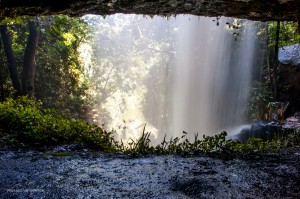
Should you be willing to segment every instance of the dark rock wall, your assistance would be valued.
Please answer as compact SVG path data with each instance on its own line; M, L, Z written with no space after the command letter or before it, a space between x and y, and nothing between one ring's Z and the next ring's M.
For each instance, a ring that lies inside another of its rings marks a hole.
M160 15L189 14L204 16L225 16L265 21L268 20L285 20L300 21L300 0L28 0L24 1L16 0L0 0L0 18L6 17L11 17L19 15L39 15L66 14L72 16L80 16L84 14L90 14L107 15L117 13L132 13L150 15Z
M285 101L287 101L290 103L289 108L288 112L293 113L300 111L300 68L292 65L287 65L281 64L280 68L280 72L281 70L279 81L281 93L280 91L280 98Z

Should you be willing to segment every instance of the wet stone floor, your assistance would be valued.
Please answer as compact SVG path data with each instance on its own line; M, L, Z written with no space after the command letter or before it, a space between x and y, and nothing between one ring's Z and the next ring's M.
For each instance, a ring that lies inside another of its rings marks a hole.
M23 152L9 151L0 151L0 198L83 198L210 198L300 198L300 148L286 154L256 159L239 159L225 160L201 156L181 157L172 155L156 156L151 156L135 158L119 155L108 155L91 152L75 152L66 156L58 156L54 153L30 151Z

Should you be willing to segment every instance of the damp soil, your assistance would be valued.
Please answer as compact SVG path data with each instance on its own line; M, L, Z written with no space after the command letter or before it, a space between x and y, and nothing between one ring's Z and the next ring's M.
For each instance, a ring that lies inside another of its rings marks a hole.
M46 152L30 151L14 151L10 150L0 151L0 198L300 198L300 148L286 150L279 154L274 154L262 157L238 158L227 160L203 156L194 156L184 157L172 155L137 157L133 157L122 155L111 155L88 151L82 152L64 152L50 151Z

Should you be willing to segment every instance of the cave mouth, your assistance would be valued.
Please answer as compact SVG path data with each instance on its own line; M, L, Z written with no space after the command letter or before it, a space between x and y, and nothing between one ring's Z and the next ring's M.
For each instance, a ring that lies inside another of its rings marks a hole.
M270 1L252 0L197 0L129 0L66 0L60 1L56 0L52 1L48 0L47 1L31 0L27 1L7 0L2 0L0 3L0 18L21 16L24 15L36 16L45 15L53 15L62 14L77 17L87 14L93 14L105 16L118 13L129 14L140 14L152 16L158 15L167 16L182 14L189 14L199 16L219 17L220 16L241 18L259 21L300 21L300 1L296 0L274 0Z

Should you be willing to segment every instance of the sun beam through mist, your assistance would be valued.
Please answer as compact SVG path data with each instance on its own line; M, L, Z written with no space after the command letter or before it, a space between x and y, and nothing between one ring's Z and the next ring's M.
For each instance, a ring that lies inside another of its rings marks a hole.
M97 16L85 16L85 20L93 27L93 39L91 43L82 45L80 51L86 74L91 80L90 90L93 107L90 116L91 121L109 130L116 129L117 137L126 140L130 138L137 139L141 134L146 123L146 131L152 132L152 138L160 141L166 133L168 137L181 135L182 131L186 131L193 135L195 133L211 135L246 122L245 111L250 85L256 47L256 28L255 23L249 21L226 18L215 19L211 18L182 15L168 19L161 17L150 18L137 15L128 15L117 14L104 18Z

